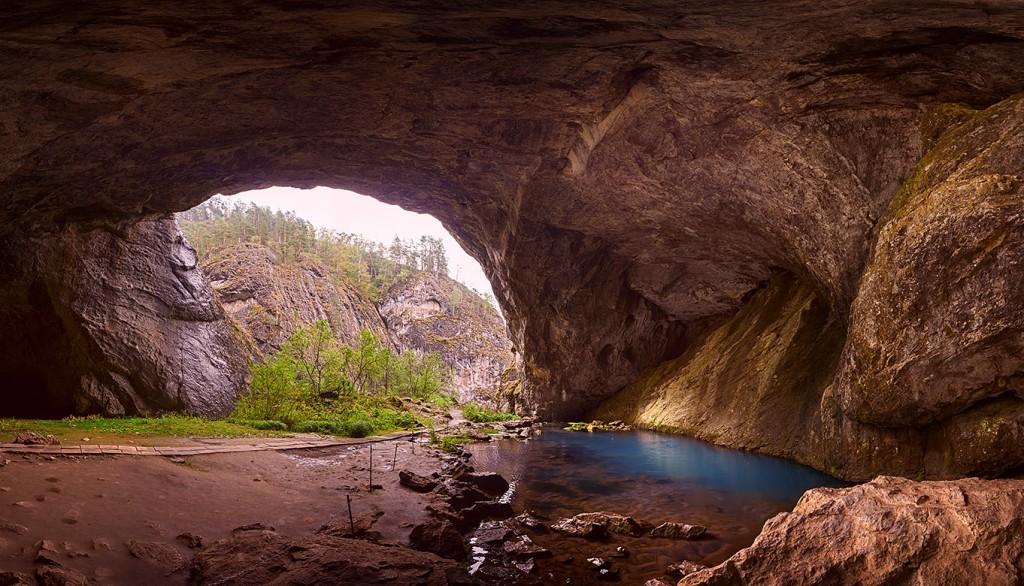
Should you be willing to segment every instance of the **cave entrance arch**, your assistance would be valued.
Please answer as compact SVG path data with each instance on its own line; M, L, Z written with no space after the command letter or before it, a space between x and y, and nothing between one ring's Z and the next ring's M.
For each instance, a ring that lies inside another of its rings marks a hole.
M500 389L515 370L515 357L503 317L482 269L434 216L416 213L350 191L321 188L308 189L271 188L228 196L217 196L176 216L183 233L197 251L202 271L234 328L259 354L254 360L267 359L277 352L294 331L326 319L338 344L356 347L366 331L399 355L411 350L424 357L424 365L440 359L451 378L445 389L463 403L472 402L498 408L511 406Z

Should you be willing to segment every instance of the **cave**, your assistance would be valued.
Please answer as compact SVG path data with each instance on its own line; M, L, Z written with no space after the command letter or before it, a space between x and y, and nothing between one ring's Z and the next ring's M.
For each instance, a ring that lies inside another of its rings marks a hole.
M0 90L6 96L0 164L2 275L3 390L13 411L123 414L177 410L222 415L245 381L245 363L173 214L213 196L270 186L346 188L438 218L485 268L523 361L524 387L516 408L554 420L580 418L599 410L626 414L635 422L788 457L854 480L889 472L915 477L997 476L1024 464L1020 443L1024 406L1015 392L1021 381L1024 313L1020 298L1020 207L1024 16L1011 2L915 5L893 2L793 2L784 6L694 1L670 3L534 3L455 9L424 2L338 4L282 1L160 7L113 1L52 4L14 1L0 10ZM668 397L701 365L691 358L736 349L733 333L756 330L768 350L731 363L730 388L716 387L686 401L730 401L770 426L772 409L800 414L799 425L731 433L649 407L651 388ZM795 361L828 364L782 390L756 383ZM46 310L26 301L31 291L45 292ZM989 437L975 432L985 420L998 430ZM827 325L827 335L809 335L814 323Z

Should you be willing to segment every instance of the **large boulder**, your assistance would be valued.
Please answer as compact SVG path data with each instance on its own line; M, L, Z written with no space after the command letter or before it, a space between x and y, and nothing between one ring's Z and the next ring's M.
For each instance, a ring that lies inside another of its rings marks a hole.
M624 535L639 536L644 532L645 528L643 524L632 517L606 512L579 513L573 517L561 519L551 526L553 530L575 536L590 538L602 537L608 533L615 533Z
M880 477L871 482L847 489L817 489L806 492L792 513L783 513L768 521L755 543L716 567L688 574L679 582L679 586L737 586L743 584L800 586L825 585L962 584L1017 585L1024 570L1024 542L1020 539L1024 526L1020 511L1024 503L1024 480L987 481L975 479L952 481L915 482L896 477Z
M851 312L849 336L837 380L837 394L844 414L861 422L882 426L924 426L968 410L977 403L1000 396L1024 396L1024 271L1019 270L1024 254L1024 95L984 110L954 109L959 125L939 137L934 147L923 157L879 223L880 229ZM1005 412L1005 421L992 421L992 434L1020 433L1024 402ZM1024 463L1020 456L1005 464L1010 467Z

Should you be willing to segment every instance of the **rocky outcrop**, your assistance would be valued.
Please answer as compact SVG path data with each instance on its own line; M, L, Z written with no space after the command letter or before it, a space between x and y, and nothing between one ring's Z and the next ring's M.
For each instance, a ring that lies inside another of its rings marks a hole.
M1024 481L983 481L975 479L939 482L914 482L901 478L881 477L869 483L846 489L817 489L806 492L792 513L783 513L768 521L754 544L718 566L686 575L678 586L729 586L746 584L800 586L823 585L979 584L1008 585L1019 584L1024 574L1024 543L1018 537L1024 529L1019 511L1024 504Z
M844 414L861 422L883 426L925 425L950 418L982 402L1001 397L1024 398L1024 273L1019 266L1024 256L1024 98L1023 94L984 111L954 109L958 125L941 135L900 191L879 223L879 233L851 311L850 334L837 381L837 397ZM992 422L996 433L1020 434L1024 403L1017 400L1005 416L1015 423Z
M195 252L184 240L172 218L93 228L72 226L60 232L40 235L7 234L0 245L0 274L6 276L0 287L0 363L0 412L4 415L45 416L98 413L116 415L179 411L211 416L227 414L244 381L246 366L242 346L198 269Z
M360 330L369 329L385 344L399 351L436 352L452 372L452 387L461 402L473 401L497 406L502 374L513 365L511 344L499 312L476 293L448 277L427 272L416 272L390 289L379 303L374 303L338 273L308 255L289 261L281 259L268 247L253 242L213 250L202 262L202 267L218 300L239 331L254 344L258 358L276 352L292 332L322 319L329 322L337 339L346 345L354 343Z
M493 405L498 404L502 373L513 364L512 346L499 312L478 295L461 284L445 276L419 271L406 280L394 286L386 295L380 306L380 313L393 340L400 350L415 350L423 352L436 352L452 370L454 387L457 391L461 402L474 401Z
M935 142L880 220L877 239L848 318L837 314L820 292L794 274L777 275L728 321L696 340L679 359L662 364L597 411L598 417L627 419L641 425L691 434L719 443L793 458L848 479L866 480L881 471L913 477L954 478L969 475L997 476L1024 464L1024 450L1019 439L1024 433L1024 366L1021 355L1024 308L1017 299L1022 277L1013 268L1024 253L1018 245L1024 200L1019 173L1024 166L1023 117L1024 97L1014 97L983 112L948 107L932 113L925 128Z
M240 244L213 251L211 257L202 261L202 268L223 308L245 333L249 334L263 355L272 354L298 327L306 327L321 319L327 321L337 337L347 343L355 340L360 330L368 329L386 342L389 336L374 304L341 277L334 275L316 259L304 255L295 262L283 262L270 248L257 244Z

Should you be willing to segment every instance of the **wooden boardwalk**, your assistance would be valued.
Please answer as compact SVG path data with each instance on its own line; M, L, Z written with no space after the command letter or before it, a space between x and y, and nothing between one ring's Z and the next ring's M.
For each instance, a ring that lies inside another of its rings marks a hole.
M95 445L89 444L69 446L61 445L44 445L0 444L0 452L20 454L71 455L122 455L145 456L185 456L245 452L292 450L369 444L397 439L409 438L429 432L429 430L395 432L380 436L371 436L363 438L340 438L324 439L302 438L250 438L253 443L235 443L240 440L203 439L199 445L167 446L154 447L130 445Z

